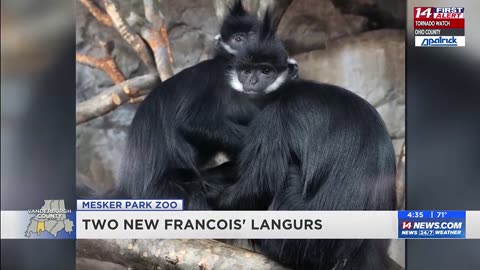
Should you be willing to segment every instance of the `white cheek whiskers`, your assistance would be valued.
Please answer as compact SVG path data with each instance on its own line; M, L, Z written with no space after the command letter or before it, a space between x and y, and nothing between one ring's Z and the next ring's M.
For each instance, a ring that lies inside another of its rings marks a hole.
M229 53L233 55L236 55L237 54L237 50L233 49L230 45L225 42L221 40L217 41L219 42L220 46L224 49Z
M279 75L273 83L268 86L265 90L266 93L268 93L272 92L276 90L287 80L288 76L288 69L287 69Z
M230 86L235 90L240 92L244 92L243 84L239 81L237 72L234 70L232 70L228 72L229 82Z

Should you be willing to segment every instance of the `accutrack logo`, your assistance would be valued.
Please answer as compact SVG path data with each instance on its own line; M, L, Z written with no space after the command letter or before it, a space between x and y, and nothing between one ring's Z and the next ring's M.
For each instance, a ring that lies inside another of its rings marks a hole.
M457 38L453 36L448 38L443 37L439 37L435 38L427 37L423 38L423 41L422 41L420 46L424 47L439 46L458 46L457 39Z

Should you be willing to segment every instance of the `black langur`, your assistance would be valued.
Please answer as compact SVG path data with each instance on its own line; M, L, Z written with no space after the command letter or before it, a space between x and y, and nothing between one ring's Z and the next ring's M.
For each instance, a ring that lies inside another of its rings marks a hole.
M179 73L162 83L150 93L139 107L131 124L124 156L115 193L124 194L131 198L143 198L184 199L184 206L188 209L210 209L205 196L205 185L199 177L202 165L220 151L234 157L240 150L243 137L247 126L258 110L247 94L231 91L225 73L232 57L248 40L255 39L259 22L256 16L249 15L242 6L241 1L237 0L230 9L230 13L226 16L220 30L220 37L217 41L216 55L213 59L204 61ZM212 177L220 181L220 177Z
M267 15L258 39L237 54L231 74L231 86L239 92L264 97L262 109L251 122L244 139L244 146L236 161L238 181L224 190L217 200L218 209L254 210L394 210L395 202L394 178L395 172L395 159L393 147L384 123L374 107L351 91L332 85L298 79L291 81L287 75L288 69L287 53L283 45L274 35L275 31ZM262 252L273 259L297 269L342 269L375 270L386 269L388 241L378 240L308 240L288 239L284 240L258 240ZM260 81L269 82L260 89L256 86Z

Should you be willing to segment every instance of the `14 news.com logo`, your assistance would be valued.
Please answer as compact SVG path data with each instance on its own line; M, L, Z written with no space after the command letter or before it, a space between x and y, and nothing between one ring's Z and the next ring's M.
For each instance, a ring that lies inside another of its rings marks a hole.
M415 44L416 47L465 47L465 23L464 12L466 10L462 7L414 7L414 22Z
M398 219L399 223L399 238L465 238L465 211L399 211Z
M403 222L402 223L402 229L405 230L413 230L411 229L420 230L430 229L440 230L438 229L447 230L461 230L463 223L461 222L419 222L405 221Z

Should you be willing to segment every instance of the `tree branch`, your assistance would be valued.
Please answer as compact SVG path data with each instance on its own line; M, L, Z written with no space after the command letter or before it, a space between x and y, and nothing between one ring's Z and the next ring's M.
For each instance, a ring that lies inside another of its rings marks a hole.
M173 76L173 69L170 63L169 58L167 46L167 42L161 34L160 29L157 31L149 27L142 27L141 32L142 37L146 40L148 44L154 53L155 62L156 64L156 68L162 80L165 80Z
M243 0L243 4L246 9L250 12L255 12L259 18L263 18L265 11L269 8L273 14L276 24L278 25L283 15L293 0ZM225 17L233 3L233 0L213 0L215 9L215 12L218 19L220 22Z
M149 23L144 23L140 33L142 37L146 40L153 52L157 70L162 80L165 80L173 76L173 70L172 66L173 62L173 58L166 30L164 17L158 6L158 2L154 0L144 0L145 16Z
M77 125L106 114L123 104L141 96L148 94L150 90L160 83L160 79L156 73L141 76L128 80L113 86L103 91L98 95L78 104L76 108L76 123Z
M137 54L152 72L155 70L159 75L153 75L153 74L135 78L125 82L125 78L111 54L113 47L110 48L107 43L101 43L104 48L107 52L107 57L99 59L80 54L76 54L77 62L101 69L108 74L116 85L104 91L104 92L77 105L76 120L77 124L83 123L90 120L106 114L112 111L121 105L127 102L134 103L138 103L142 101L148 93L161 79L165 80L173 76L173 70L171 63L173 60L164 22L163 16L160 12L155 0L144 0L145 13L149 21L142 19L137 15L132 13L133 17L131 19L132 23L141 24L141 33L147 44L142 39L121 16L115 3L113 0L103 0L107 14L109 15L112 23L115 28L126 42L132 47ZM151 51L153 51L154 57L154 62L151 57ZM100 12L97 6L96 13Z
M160 30L161 30L161 34L163 37L166 43L167 50L169 62L173 65L174 61L173 56L173 51L172 53L170 42L166 28L166 27L165 23L163 23Z
M113 47L113 42L105 42L101 41L100 44L104 50L107 56L103 58L97 58L84 55L80 54L81 53L76 53L76 62L87 65L96 68L100 69L109 75L112 80L115 84L118 84L126 80L126 79L112 55Z
M101 59L88 56L80 54L81 53L76 53L76 61L79 63L87 65L96 68L100 69L109 75L112 80L115 84L121 83L121 82L125 81L125 78L121 72L120 72L116 63L112 58L103 58Z
M159 8L157 0L143 0L144 7L145 13L145 18L153 25L155 29L159 29L160 27L164 22L164 17Z
M96 19L101 23L108 27L112 27L113 23L111 19L108 14L107 14L102 10L98 6L93 0L80 0L80 1Z
M132 104L137 104L143 102L143 101L146 97L146 95L144 95L134 98L133 98L128 102Z
M217 18L218 21L222 21L225 16L227 13L228 7L231 6L232 1L230 0L213 0L214 10L215 8L215 14Z
M136 34L127 23L121 16L116 5L113 0L103 0L105 7L106 11L112 20L115 29L119 32L122 37L133 49L150 70L155 70L155 64L149 52L149 49L139 35Z
M173 269L186 270L201 269L205 270L218 269L232 269L245 270L249 269L264 270L286 270L288 269L260 254L238 248L213 240L166 240L148 239L142 240L104 240L97 239L93 240L77 240L77 256L94 259L112 262L136 269Z
M281 19L289 6L292 2L292 0L263 0L259 2L257 11L257 15L259 18L263 18L267 9L270 9L272 12L272 14L276 24L277 25L280 23Z

